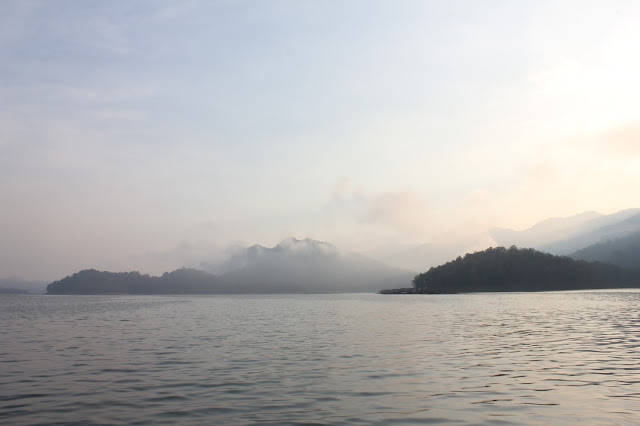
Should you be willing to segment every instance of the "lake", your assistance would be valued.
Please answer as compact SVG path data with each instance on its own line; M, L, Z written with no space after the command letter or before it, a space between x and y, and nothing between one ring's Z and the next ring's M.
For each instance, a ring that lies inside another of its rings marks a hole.
M0 423L5 424L311 424L577 424L640 424L640 292L635 290L607 291L433 295L383 295L370 294L238 296L52 296L0 295Z

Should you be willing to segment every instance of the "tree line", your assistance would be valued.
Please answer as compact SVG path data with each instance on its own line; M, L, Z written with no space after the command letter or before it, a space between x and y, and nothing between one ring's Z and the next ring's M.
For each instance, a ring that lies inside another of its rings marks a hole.
M89 269L80 271L48 285L47 294L207 294L226 290L218 285L219 281L216 276L194 269L182 268L171 272L167 272L160 276L152 276L135 272L108 272Z
M413 278L413 287L419 289L428 289L451 292L538 291L567 290L606 288L640 287L640 270L622 268L608 263L575 260L568 257L551 255L529 248L521 249L513 246L508 249L501 247L492 248L466 255L417 275Z

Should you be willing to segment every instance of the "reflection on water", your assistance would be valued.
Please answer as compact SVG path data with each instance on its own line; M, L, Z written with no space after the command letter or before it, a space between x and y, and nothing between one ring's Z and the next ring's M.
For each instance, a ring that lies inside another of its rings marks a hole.
M93 423L118 423L245 424L254 422L351 424L434 423L628 423L640 423L640 291L445 295L347 295L176 297L47 296L0 296L1 345L0 350L0 422L23 424L62 422Z

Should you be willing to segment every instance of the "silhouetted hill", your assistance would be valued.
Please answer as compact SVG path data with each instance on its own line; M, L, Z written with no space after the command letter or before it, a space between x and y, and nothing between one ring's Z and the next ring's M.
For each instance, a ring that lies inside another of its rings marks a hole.
M94 269L83 270L47 285L47 294L131 294L135 295L170 294L233 294L256 293L281 293L287 290L277 286L257 286L253 283L235 283L229 280L223 280L216 276L201 270L182 268L171 272L167 272L160 276L152 276L135 272L114 272L98 271Z
M47 294L207 294L216 292L217 277L198 270L182 268L158 277L140 274L139 272L121 272L117 273L100 271L94 269L84 270L49 284L47 288Z
M616 265L627 268L636 268L640 267L640 231L633 234L618 238L612 239L586 247L571 254L570 257L578 260L607 262Z
M606 288L640 287L640 273L636 270L624 269L607 263L578 261L570 258L557 256L530 249L524 249L497 247L459 257L455 260L431 269L424 273L416 275L413 282L414 287L455 292L495 292L568 290Z

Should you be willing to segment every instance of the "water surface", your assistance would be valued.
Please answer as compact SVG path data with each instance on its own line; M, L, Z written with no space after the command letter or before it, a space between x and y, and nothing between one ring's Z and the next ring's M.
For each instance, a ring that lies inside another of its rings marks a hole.
M441 423L464 424L537 424L541 423L640 424L640 291L610 291L444 295L318 295L175 297L157 296L37 296L9 295L0 297L0 424L98 423L121 424L248 424L255 423L382 424Z

